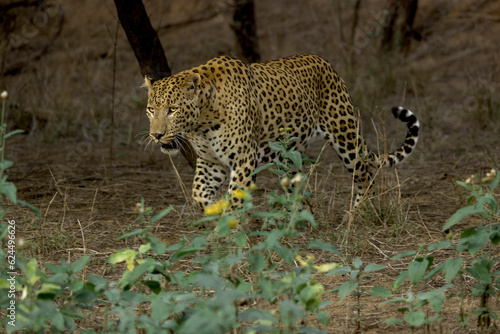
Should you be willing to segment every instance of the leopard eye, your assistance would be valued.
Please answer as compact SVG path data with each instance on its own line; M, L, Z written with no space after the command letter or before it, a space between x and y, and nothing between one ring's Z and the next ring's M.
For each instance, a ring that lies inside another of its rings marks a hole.
M169 107L168 113L169 115L175 113L178 109L178 107Z
M154 115L154 108L150 107L147 107L147 114Z

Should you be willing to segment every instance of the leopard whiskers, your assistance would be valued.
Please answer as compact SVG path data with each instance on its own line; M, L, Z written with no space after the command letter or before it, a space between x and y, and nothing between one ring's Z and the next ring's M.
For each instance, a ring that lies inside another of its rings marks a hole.
M186 138L181 134L180 134L176 136L176 144L181 147L181 146L185 148L188 147L192 154L195 155L196 155L196 152L194 151L187 138Z
M144 131L140 131L136 136L137 139L137 137L141 137L139 140L139 142L144 151L148 148L152 141L152 139L149 135L149 131L147 130L142 130Z
M144 150L146 151L150 145L153 141L151 138L152 137L147 136L149 137L145 138L145 141L147 141L146 146L145 144ZM153 146L151 146L151 149L153 149Z

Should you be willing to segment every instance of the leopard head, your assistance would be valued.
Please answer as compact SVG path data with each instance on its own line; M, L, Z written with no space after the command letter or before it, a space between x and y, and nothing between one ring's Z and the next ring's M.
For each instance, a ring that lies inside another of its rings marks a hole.
M182 73L156 81L146 77L145 80L145 85L148 89L147 115L150 122L149 137L156 143L161 145L161 149L163 153L174 155L178 152L182 143L185 134L190 132L198 121L200 114L198 103L200 92L200 74L193 72L189 73Z

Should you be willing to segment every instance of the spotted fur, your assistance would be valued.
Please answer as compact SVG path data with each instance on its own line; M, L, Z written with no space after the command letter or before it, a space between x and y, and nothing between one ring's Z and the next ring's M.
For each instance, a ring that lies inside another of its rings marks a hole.
M372 174L369 167L392 166L399 163L411 154L417 143L420 125L414 113L399 106L392 109L394 116L406 124L408 129L405 141L397 150L381 158L374 152L367 149L364 139L359 133L358 122L351 99L344 82L328 62L320 57L312 55L300 55L268 62L246 65L240 61L229 57L217 57L200 66L154 82L146 78L146 85L149 89L147 112L150 122L150 137L160 145L163 152L171 154L176 153L183 141L189 141L198 156L193 188L193 198L202 208L214 202L216 192L229 177L229 193L240 187L245 188L253 182L250 176L260 162L268 162L276 157L267 143L277 141L280 136L279 128L292 128L291 135L298 138L295 145L302 152L315 137L328 141L338 154L357 185L356 206L367 192L371 193Z

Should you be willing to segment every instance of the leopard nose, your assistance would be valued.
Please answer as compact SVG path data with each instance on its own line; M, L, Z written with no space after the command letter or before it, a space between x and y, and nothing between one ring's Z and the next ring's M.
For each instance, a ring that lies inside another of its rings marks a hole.
M157 140L160 140L163 136L165 134L161 133L153 132L149 134Z

